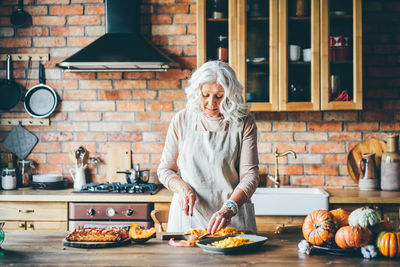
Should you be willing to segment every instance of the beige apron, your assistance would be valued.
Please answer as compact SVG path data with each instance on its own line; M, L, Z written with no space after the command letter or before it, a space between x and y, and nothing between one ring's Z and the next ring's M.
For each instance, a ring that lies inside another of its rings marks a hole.
M174 194L171 204L170 209L167 232L178 232L187 231L191 228L206 228L213 214L221 208L225 200L229 199L235 188L239 182L239 158L242 141L242 131L241 127L233 126L229 126L229 130L213 132L197 130L196 122L199 121L199 114L191 113L188 112L184 124L184 136L182 141L179 146L179 154L177 162L181 178L192 187L196 194L196 199L193 218L186 216L179 206L178 195ZM249 201L240 208L237 215L232 218L230 226L236 227L238 229L248 229L256 233L256 226L254 208L253 204Z

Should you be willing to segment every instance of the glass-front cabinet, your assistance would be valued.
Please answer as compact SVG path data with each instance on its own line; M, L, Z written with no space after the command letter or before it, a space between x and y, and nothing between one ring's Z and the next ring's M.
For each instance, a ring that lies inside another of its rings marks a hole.
M281 0L279 3L279 109L287 111L298 110L320 110L320 100L319 51L319 0Z
M198 66L209 60L218 60L227 61L235 70L239 80L244 87L244 98L253 111L293 111L316 110L351 110L362 109L362 70L361 33L361 0L197 0L197 62Z
M322 110L337 110L342 109L357 110L362 109L362 17L361 0L322 0L321 5L321 105Z
M237 23L236 11L237 7L237 0L197 0L197 65L199 66L209 60L219 60L227 62L232 66L237 65L236 59L237 47L236 35Z

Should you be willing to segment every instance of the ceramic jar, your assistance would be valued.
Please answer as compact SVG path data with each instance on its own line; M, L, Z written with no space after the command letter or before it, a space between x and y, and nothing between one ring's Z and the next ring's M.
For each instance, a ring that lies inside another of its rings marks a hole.
M359 162L359 165L362 175L359 180L359 189L362 190L378 190L379 188L378 173L377 175L375 160L374 161L375 155L375 153L366 153L362 155L362 157Z
M381 189L391 191L400 191L400 156L398 148L398 134L390 134L387 138L387 147L386 151L382 154L381 163Z

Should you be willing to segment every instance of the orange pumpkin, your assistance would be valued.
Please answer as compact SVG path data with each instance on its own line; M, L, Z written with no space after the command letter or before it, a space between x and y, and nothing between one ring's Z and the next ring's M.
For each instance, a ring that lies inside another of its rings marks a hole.
M306 217L302 227L303 236L308 242L314 245L320 245L325 244L331 242L334 238L336 229L336 225L334 217L329 211L325 210L315 210Z
M350 214L350 212L344 209L339 208L330 211L333 215L337 221L338 223L338 228L349 225L348 222L348 218Z
M345 226L343 227L342 227L336 232L335 239L336 244L341 248L345 249L350 248L357 248L362 247L369 244L371 242L372 238L372 232L367 228L366 228L359 226Z
M392 258L396 258L400 257L400 232L384 232L380 233L377 239L377 246L380 252L383 256Z

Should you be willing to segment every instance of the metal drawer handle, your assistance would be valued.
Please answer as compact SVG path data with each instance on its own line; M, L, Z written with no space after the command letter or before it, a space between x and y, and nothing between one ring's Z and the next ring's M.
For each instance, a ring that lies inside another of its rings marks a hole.
M20 228L25 228L25 224L21 223L17 226Z
M21 213L32 213L35 211L32 209L29 209L25 210L17 210Z

